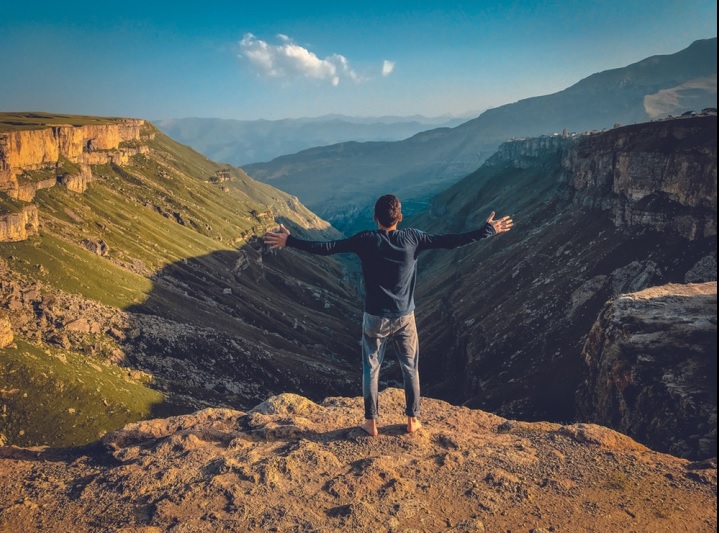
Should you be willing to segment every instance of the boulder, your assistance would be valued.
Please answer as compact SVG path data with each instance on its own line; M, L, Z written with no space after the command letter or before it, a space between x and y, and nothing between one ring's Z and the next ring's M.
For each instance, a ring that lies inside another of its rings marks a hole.
M623 295L607 304L594 325L584 347L587 376L577 393L579 419L611 427L657 450L692 459L715 457L717 453L716 391L717 307L716 281L698 284L669 284Z

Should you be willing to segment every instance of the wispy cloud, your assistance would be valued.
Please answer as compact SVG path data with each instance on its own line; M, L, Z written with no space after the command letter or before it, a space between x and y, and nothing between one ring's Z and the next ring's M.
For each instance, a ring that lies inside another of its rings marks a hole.
M393 71L395 66L395 62L393 61L388 60L384 60L382 68L382 75L385 76L389 76Z
M281 34L276 35L281 44L270 44L255 37L252 33L247 33L239 43L241 51L240 56L248 61L261 75L278 79L309 78L331 83L335 87L344 79L357 83L363 80L362 76L352 69L347 59L338 53L322 59L306 48L296 44L289 36Z

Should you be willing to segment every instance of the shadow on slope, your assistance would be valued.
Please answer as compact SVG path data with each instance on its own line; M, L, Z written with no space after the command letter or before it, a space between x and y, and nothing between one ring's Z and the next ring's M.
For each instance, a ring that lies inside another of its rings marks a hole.
M129 363L153 374L161 390L176 401L194 409L203 406L228 406L245 410L270 395L282 392L297 392L317 400L329 395L348 394L358 390L357 343L359 332L355 294L343 284L341 266L328 262L318 263L289 251L266 253L259 238L237 250L219 251L170 264L153 276L153 287L145 301L127 308L130 322L122 340Z

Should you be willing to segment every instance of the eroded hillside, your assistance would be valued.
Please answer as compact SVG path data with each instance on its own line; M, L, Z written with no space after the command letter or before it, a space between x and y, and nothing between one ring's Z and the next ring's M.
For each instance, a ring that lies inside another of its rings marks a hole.
M356 297L336 262L293 254L265 254L258 236L281 220L300 236L326 238L339 234L289 195L251 179L239 169L215 163L168 138L143 120L16 113L1 115L0 136L0 230L0 298L10 333L0 348L1 435L4 443L69 445L95 440L99 435L126 422L159 413L189 411L205 405L247 408L272 393L291 390L316 398L351 390L357 377L351 359L355 349Z

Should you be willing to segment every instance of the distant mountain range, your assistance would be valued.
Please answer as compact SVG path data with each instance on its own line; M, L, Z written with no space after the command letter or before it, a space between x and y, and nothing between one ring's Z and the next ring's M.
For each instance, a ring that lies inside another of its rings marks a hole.
M192 147L213 160L239 165L272 160L279 156L298 152L309 148L349 141L398 141L433 127L453 127L465 122L471 116L457 117L427 117L419 115L407 116L355 117L333 114L319 117L275 120L239 120L212 118L186 118L157 120L153 123L165 133L176 140Z
M687 111L716 106L717 39L713 38L695 42L686 49L671 55L653 56L631 65L594 74L555 94L530 98L486 111L476 118L453 128L436 128L397 142L348 142L306 150L297 154L283 156L269 162L244 165L244 170L255 179L266 182L298 196L304 204L346 233L371 226L370 206L377 195L392 192L402 197L407 212L423 209L431 197L476 169L506 140L513 138L612 128L616 124L632 124Z

